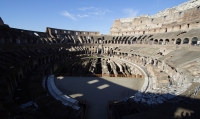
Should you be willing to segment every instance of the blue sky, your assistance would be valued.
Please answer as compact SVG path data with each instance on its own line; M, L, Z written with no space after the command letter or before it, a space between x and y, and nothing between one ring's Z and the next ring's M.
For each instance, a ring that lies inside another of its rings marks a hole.
M0 0L0 16L3 20L5 24L7 24L11 27L30 30L39 31L45 32L46 27L50 27L62 29L77 30L94 31L98 31L102 34L109 34L112 25L115 19L130 17L138 16L144 14L153 15L162 10L176 6L189 0Z

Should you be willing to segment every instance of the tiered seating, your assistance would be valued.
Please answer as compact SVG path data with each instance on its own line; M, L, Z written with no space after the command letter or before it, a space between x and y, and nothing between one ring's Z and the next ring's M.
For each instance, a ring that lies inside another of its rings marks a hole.
M0 89L1 91L1 95L0 99L5 101L1 102L1 105L3 105L3 108L1 108L1 111L9 109L8 111L0 115L1 118L5 118L5 115L12 114L7 118L18 118L16 117L23 118L56 118L54 117L63 118L80 118L84 117L85 111L75 110L73 108L64 106L61 102L54 99L48 94L48 90L45 90L45 83L42 83L45 75L50 74L52 67L56 67L58 62L63 61L64 52L55 49L47 48L43 48L36 50L30 48L29 50L25 50L19 51L20 50L12 51L6 51L7 49L1 53L0 63L1 65L0 70L2 70L0 80L2 85ZM32 100L36 104L35 106L31 105L31 107L20 106L24 108L23 109L18 106L26 102ZM81 105L87 105L85 102ZM21 87L21 83L22 83L24 87ZM14 101L13 99L8 97L13 97ZM6 106L8 104L11 106Z

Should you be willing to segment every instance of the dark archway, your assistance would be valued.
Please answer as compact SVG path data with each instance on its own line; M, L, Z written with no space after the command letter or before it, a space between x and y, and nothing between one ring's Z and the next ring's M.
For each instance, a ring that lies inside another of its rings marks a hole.
M179 37L176 41L176 44L181 44L181 39Z
M154 41L154 44L158 44L158 40L156 38Z
M164 44L163 43L163 39L160 39L159 42L160 45Z
M192 39L191 45L192 43L192 45L196 45L198 40L198 39L199 38L195 37L193 38Z
M166 39L165 42L165 44L168 44L170 42L169 39Z
M189 40L190 39L186 38L183 40L183 44L189 44Z

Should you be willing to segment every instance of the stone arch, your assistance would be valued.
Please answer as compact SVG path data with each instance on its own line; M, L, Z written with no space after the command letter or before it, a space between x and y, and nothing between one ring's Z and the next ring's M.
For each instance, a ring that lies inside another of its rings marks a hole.
M105 44L107 44L107 40L105 40Z
M94 39L92 35L91 39L91 43L95 44L94 43Z
M112 53L113 55L113 49L111 47L109 51L111 55Z
M135 37L134 39L133 37L132 44L135 44L137 39L137 37Z
M149 41L149 44L152 45L154 40L152 37Z
M116 45L118 43L118 39L117 41L118 37L117 36L114 40Z
M175 38L171 39L171 44L175 44L175 39L173 39Z
M151 65L154 65L154 60L152 58L151 63Z
M163 39L160 39L159 42L160 45L164 44L163 43Z
M169 39L165 39L165 44L167 44L171 41Z
M88 39L88 43L91 43L91 41L92 40Z
M102 39L100 38L98 38L98 42L96 42L101 44L102 43Z
M119 40L120 44L123 44L124 43L124 39L122 38Z
M128 40L126 38L123 43L124 44L128 44Z
M183 44L189 44L189 38L185 38L183 41Z
M154 41L154 44L158 44L158 40L156 38Z
M191 43L192 45L196 45L198 40L198 38L197 37L193 37Z
M179 37L176 41L176 44L181 44L181 39Z

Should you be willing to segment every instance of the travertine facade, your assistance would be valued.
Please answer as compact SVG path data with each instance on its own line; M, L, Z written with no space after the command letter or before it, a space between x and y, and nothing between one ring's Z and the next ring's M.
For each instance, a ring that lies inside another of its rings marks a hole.
M158 12L157 14L151 16L147 15L143 15L133 18L123 18L115 20L112 27L111 26L110 33L113 35L129 35L146 34L170 32L190 30L195 28L199 28L200 26L199 21L200 17L200 1L198 0L191 0L189 1L184 3L176 7L166 9L166 10Z

